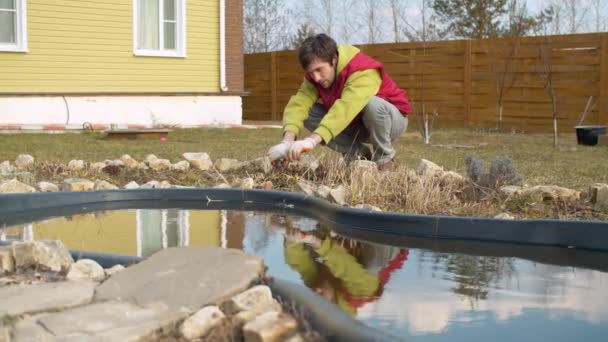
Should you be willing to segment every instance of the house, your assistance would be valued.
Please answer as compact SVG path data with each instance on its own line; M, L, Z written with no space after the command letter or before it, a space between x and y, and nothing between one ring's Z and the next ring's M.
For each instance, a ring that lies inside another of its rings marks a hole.
M242 119L243 71L242 0L116 0L94 1L68 0L0 0L0 129L70 129L95 128L194 127L217 124L240 124Z

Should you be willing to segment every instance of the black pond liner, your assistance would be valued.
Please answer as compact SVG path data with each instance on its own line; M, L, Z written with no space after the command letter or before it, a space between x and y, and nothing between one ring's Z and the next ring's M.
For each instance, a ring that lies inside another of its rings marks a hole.
M234 210L268 212L309 217L330 225L337 233L370 241L392 245L404 244L463 253L476 253L500 256L516 256L544 262L586 267L608 271L608 259L603 252L608 251L608 222L589 221L535 220L509 220L469 217L457 217L403 214L371 211L341 207L317 198L289 192L264 190L222 189L194 189L146 189L0 195L0 227L17 225L54 217L68 216L92 212L127 209L164 209L175 208L187 210ZM330 340L359 341L388 341L396 339L379 330L371 328L352 318L305 287L276 279L270 285L275 293L302 306L314 327ZM127 264L138 262L140 258L78 251L72 251L74 258L90 258L96 260L106 268L116 264Z

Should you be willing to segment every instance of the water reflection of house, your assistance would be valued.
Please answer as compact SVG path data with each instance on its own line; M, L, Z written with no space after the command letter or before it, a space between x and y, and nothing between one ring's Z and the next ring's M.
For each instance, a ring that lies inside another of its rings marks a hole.
M196 210L190 211L175 209L155 210L139 209L80 215L69 217L56 218L30 224L25 226L5 228L2 235L4 239L36 240L51 239L60 239L71 249L125 255L135 255L145 257L163 248L178 246L218 246L242 249L244 233L244 214L237 212Z

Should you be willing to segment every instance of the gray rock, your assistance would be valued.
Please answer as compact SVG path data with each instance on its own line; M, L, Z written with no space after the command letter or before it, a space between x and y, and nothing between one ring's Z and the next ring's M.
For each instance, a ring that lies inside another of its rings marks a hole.
M346 199L348 195L348 190L344 185L340 185L330 191L328 199L333 202L337 204L342 206L346 205Z
M514 196L518 194L523 188L519 186L512 185L508 185L506 186L502 186L500 189L500 191L504 194L508 196Z
M95 296L96 300L109 300L119 298L132 300L141 305L156 301L162 301L168 304L170 308L176 308L184 306L195 310L209 304L216 304L244 290L262 274L264 270L263 260L258 257L249 255L239 250L213 247L183 247L181 248L170 248L156 253L147 259L113 276L99 286Z
M31 155L27 154L20 154L15 161L15 165L20 169L25 169L31 167L34 163L34 159Z
M170 170L172 166L171 162L169 160L165 159L157 159L149 162L148 165L151 169L158 171Z
M190 312L183 310L170 311L165 305L158 303L142 307L131 303L111 301L109 302L97 303L56 313L40 315L33 319L27 320L23 323L19 322L15 327L14 333L17 341L25 340L46 341L50 340L71 341L143 341L154 340L159 329L168 329L172 327L180 320L187 316ZM46 331L46 335L42 334L38 329L40 326Z
M36 188L41 192L57 192L59 191L59 187L53 183L44 181L43 181L36 183Z
M94 184L94 190L114 190L119 188L115 185L104 180L96 180Z
M126 269L125 268L123 265L114 265L113 267L106 269L105 270L105 274L108 278L109 277L122 271Z
M147 164L148 164L153 161L158 159L159 158L154 155L154 154L150 154L148 155L144 158L144 162Z
M442 173L441 172L440 178L442 183L447 184L461 184L465 182L465 178L461 175L453 171L446 171Z
M268 174L272 171L273 167L271 163L270 158L267 156L263 157L257 158L249 162L250 165L255 169L261 170L264 174Z
M269 287L265 285L257 285L245 291L234 296L225 304L228 311L233 312L248 311L254 309L259 306L272 301L273 300L272 293Z
M316 186L312 183L305 180L301 180L294 184L293 189L294 192L302 193L306 195L310 195L310 196L314 195Z
M5 181L0 183L0 193L31 193L36 192L36 189L28 185L21 182L16 179L11 179L13 180Z
M515 219L514 216L513 216L508 213L504 213L504 212L499 214L493 217L496 219L500 219L511 220Z
M127 167L131 169L134 169L138 167L139 166L139 162L126 153L125 155L121 156L120 159L124 164Z
M186 171L190 169L190 164L189 162L184 160L185 161L180 161L176 163L171 165L171 170L180 171Z
M228 189L232 187L230 185L225 183L220 183L222 184L219 184L213 187L213 188L220 189Z
M68 170L75 171L83 170L85 168L85 164L83 160L71 160L68 164L67 166Z
M524 188L520 190L518 195L529 199L532 201L538 202L550 200L577 201L580 197L580 192L575 190L557 186L536 186L529 188Z
M97 162L89 165L89 170L93 172L101 172L102 170L106 165L105 163L101 162Z
M352 162L351 162L350 166L351 172L370 171L376 171L378 170L377 165L375 162L366 160L356 160Z
M443 173L443 168L442 168L436 164L430 161L425 159L421 159L421 161L418 167L418 174L422 176L434 176L438 174L440 174L439 175Z
M62 241L58 240L42 240L36 241L13 242L12 246L12 250L17 270L27 269L31 267L43 270L47 270L57 272L64 270L68 270L73 261L72 257Z
M90 191L94 189L95 183L89 180L76 178L69 178L64 180L62 187L62 191L75 192Z
M81 259L71 265L66 277L69 280L84 280L101 281L105 278L105 274L104 270L96 261L88 259Z
M208 154L203 152L201 153L188 152L181 155L189 162L192 167L196 169L205 171L211 169L213 163L210 158Z
M8 175L13 173L14 171L15 173L15 168L11 165L9 161L5 161L1 163L0 164L0 175Z
M157 180L153 180L141 185L140 188L143 189L149 189L160 188L160 182L156 181Z
M14 272L15 270L15 263L11 247L9 246L0 246L0 275L5 272Z
M239 187L245 189L253 189L255 185L253 178L249 177L242 179L239 183Z
M591 185L589 189L590 201L594 205L594 209L599 210L603 209L608 208L608 184L598 183Z
M241 168L243 165L243 163L235 159L223 158L221 158L216 160L214 164L215 167L218 171L223 172L235 170Z
M170 183L168 181L164 180L159 183L159 188L167 189L172 187Z
M128 183L123 187L126 189L136 189L140 188L139 184L137 183L138 182L132 181Z
M193 339L202 337L206 335L214 328L220 325L225 318L225 316L221 310L216 306L208 306L203 308L187 319L182 323L179 329L181 335L188 339Z
M321 198L326 199L328 199L331 191L331 188L325 185L321 185L316 189L315 194Z
M11 328L7 326L0 326L0 342L10 342L11 340Z
M246 342L257 341L269 342L272 341L283 341L296 332L297 327L297 323L294 318L286 314L272 311L263 314L257 317L243 326L243 333Z
M11 285L0 287L0 315L7 315L12 316L35 313L51 310L68 308L85 304L90 303L93 297L96 283L88 281L81 281L77 282L56 282L25 285L21 284L17 285Z

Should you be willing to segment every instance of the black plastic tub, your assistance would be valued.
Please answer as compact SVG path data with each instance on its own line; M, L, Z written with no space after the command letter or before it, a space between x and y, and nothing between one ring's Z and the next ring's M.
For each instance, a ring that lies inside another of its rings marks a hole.
M608 126L596 125L591 125L587 126L576 126L575 129L576 129L577 143L580 145L587 145L592 146L597 145L598 141L598 136L606 134Z

